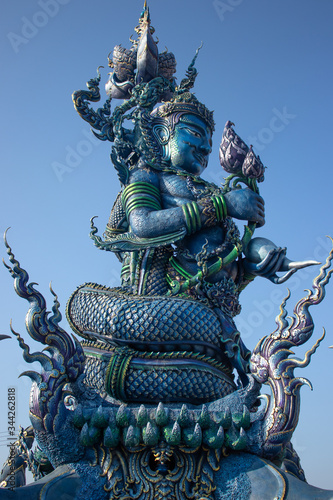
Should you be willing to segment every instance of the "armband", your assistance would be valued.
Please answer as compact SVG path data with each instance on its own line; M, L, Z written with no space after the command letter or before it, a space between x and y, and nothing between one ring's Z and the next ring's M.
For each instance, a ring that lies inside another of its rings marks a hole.
M134 182L126 187L122 195L122 202L126 215L127 219L129 219L130 214L134 209L139 208L149 208L157 211L162 209L161 204L161 196L159 191L156 187L149 183L145 182Z
M216 216L217 222L222 222L227 216L227 209L225 200L223 196L224 195L213 195L211 198L212 203L214 207Z
M202 225L201 222L201 218L199 209L198 204L194 201L185 204L181 206L182 208L185 219L186 228L187 230L187 234L192 234L200 230Z

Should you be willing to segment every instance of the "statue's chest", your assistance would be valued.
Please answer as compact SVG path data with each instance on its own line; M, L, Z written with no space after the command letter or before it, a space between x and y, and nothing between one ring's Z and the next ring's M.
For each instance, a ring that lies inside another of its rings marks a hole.
M195 183L189 178L172 174L162 175L160 181L160 190L163 199L171 201L172 198L178 206L179 202L182 203L196 199L205 192L204 185L205 184Z

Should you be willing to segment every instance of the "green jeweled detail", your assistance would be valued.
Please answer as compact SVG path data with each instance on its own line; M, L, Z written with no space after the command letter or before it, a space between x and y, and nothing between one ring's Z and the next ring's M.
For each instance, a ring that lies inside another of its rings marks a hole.
M211 198L216 214L216 218L218 222L220 222L224 220L227 216L227 209L225 201L223 195L215 195L211 197Z
M134 209L143 207L152 209L157 211L162 209L161 204L161 198L159 190L151 184L144 182L135 182L126 187L122 195L122 203L125 210L127 219L129 218L130 214Z
M186 227L187 231L187 234L192 234L200 230L202 225L201 223L201 219L198 204L194 201L182 205L183 215L184 213Z
M125 381L126 373L131 361L133 355L127 353L127 350L123 349L119 349L111 359L106 371L105 385L105 389L108 394L113 398L118 399L125 400L126 397L125 392Z
M193 276L184 269L176 260L173 256L169 259L169 261L170 265L176 270L178 274L180 274L183 278L188 279L192 278Z
M121 277L124 274L128 274L126 273L130 272L130 266L128 263L126 266L125 264L122 268L121 273Z

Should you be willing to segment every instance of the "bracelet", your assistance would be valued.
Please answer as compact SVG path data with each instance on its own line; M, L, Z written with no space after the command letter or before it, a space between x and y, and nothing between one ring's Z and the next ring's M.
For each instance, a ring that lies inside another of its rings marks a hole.
M182 209L184 214L186 227L187 231L187 234L192 234L200 230L202 225L201 220L198 204L194 201L185 204L181 206Z
M126 187L122 195L122 201L123 207L126 213L127 221L129 218L130 214L134 209L139 208L149 208L153 210L157 211L162 209L161 204L161 198L159 190L154 186L146 182L134 182Z
M211 198L215 211L217 222L222 222L227 216L227 209L225 201L223 195L213 195Z
M219 195L212 195L211 197L207 197L200 199L200 203L203 207L202 213L207 219L205 223L205 227L209 227L218 223L222 222L227 216L227 209L224 197L218 194Z

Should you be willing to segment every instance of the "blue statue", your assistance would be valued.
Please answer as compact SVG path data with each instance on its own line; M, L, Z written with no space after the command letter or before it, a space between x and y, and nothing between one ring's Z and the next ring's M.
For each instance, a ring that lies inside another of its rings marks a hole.
M114 252L122 264L121 287L111 288L87 282L72 293L65 311L73 332L81 338L80 342L60 327L61 314L56 293L51 314L47 311L44 297L37 291L5 240L16 292L31 303L26 322L29 335L47 348L33 354L21 336L12 329L28 363L39 361L42 373L30 371L23 373L33 381L29 411L32 427L22 430L0 475L0 499L121 499L185 499L333 499L333 491L322 491L307 484L291 439L299 418L301 386L309 381L294 375L294 368L307 366L323 335L301 360L292 356L292 350L310 339L314 326L308 307L322 302L330 275L331 251L313 284L313 290L296 304L292 320L287 320L286 299L281 306L275 331L262 339L252 353L245 346L233 318L240 312L239 294L258 275L283 284L297 269L318 263L311 261L297 262L287 259L285 249L262 237L253 237L254 231L265 224L264 202L256 184L264 180L264 167L259 157L236 133L230 120L225 127L220 148L220 164L230 174L221 188L201 178L207 166L215 127L212 113L191 92L196 79L195 56L179 86L174 85L175 57L169 52L158 54L146 2L137 29L138 38L129 50L117 45L109 62L113 70L106 86L108 98L103 107L93 111L88 104L99 100L100 74L88 82L88 90L73 93L74 104L81 117L92 125L96 137L113 143L111 157L121 185L102 240L92 218L91 237L98 248ZM272 390L261 409L259 400L262 384L268 384ZM25 487L25 467L31 469L37 481ZM233 219L247 221L242 238ZM124 99L111 114L111 99ZM133 128L124 128L125 119L133 121Z

